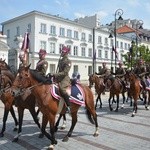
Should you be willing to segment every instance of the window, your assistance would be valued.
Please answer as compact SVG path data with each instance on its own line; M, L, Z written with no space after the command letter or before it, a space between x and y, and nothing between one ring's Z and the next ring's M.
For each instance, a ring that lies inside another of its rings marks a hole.
M127 43L125 43L125 48L127 51Z
M111 46L115 45L113 43L113 39L111 39L110 42L110 46Z
M56 48L55 43L52 43L51 41L50 46L50 53L55 53L55 48L56 50L55 46Z
M89 40L87 41L92 42L92 36L93 35L89 34Z
M108 45L108 38L105 38L105 45Z
M28 33L32 32L31 31L31 23L29 23L27 27Z
M20 36L20 27L18 27L20 26L16 27L16 35L19 36Z
M120 42L120 48L123 49L123 42Z
M55 73L55 64L50 64L50 73Z
M87 40L86 39L85 33L82 33L81 36L81 40L83 41Z
M102 58L102 50L98 49L98 58Z
M67 30L67 36L68 38L72 38L72 30L68 29Z
M10 38L10 30L8 28L7 33L7 38Z
M88 50L88 57L92 57L92 49L90 47Z
M46 51L46 41L40 41L40 49L45 49Z
M74 65L73 68L73 72L78 72L78 65Z
M81 56L86 56L86 54L85 47L81 47Z
M117 49L119 46L119 42L117 40L116 45Z
M59 44L59 52L60 54L62 49L64 45L65 44Z
M105 51L105 59L108 59L108 51Z
M64 28L60 28L60 36L65 36L65 29Z
M46 24L41 23L40 32L41 33L46 34L47 33L46 30Z
M76 46L74 46L73 56L74 54L74 56L78 56L78 47Z
M74 38L77 39L78 39L78 31L74 31Z
M52 25L50 28L50 34L55 35L56 35L56 27Z
M98 44L101 44L102 42L102 37L100 36L98 36Z

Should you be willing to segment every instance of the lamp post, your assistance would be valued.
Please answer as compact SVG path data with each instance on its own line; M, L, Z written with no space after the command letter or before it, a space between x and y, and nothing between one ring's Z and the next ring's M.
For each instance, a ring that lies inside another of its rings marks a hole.
M123 10L122 9L118 9L115 11L115 20L114 31L115 43L114 47L115 53L115 74L116 72L116 64L117 50L116 52L117 44L117 31L116 33L117 25L117 20L122 20L123 20L122 16L123 14ZM116 17L119 16L119 18L117 19Z
M142 20L138 20L136 24L136 54L135 55L137 60L138 54L138 42L139 38L138 29L143 29L142 24L143 26L143 21Z
M93 75L95 73L96 67L96 57L95 44L95 28L93 28L93 65L92 63Z

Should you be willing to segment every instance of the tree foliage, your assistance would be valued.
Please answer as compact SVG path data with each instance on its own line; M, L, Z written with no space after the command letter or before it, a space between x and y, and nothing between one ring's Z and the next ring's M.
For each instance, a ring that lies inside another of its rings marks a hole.
M144 45L140 45L140 46L135 45L135 43L132 43L132 45L128 52L127 53L122 55L122 57L123 57L125 61L124 60L124 65L128 66L126 67L129 68L134 67L139 59L142 59L146 62L144 63L150 64L150 49Z

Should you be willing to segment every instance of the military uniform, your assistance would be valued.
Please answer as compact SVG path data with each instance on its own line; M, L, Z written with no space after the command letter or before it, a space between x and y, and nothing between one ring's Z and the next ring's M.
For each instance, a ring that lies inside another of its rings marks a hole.
M101 68L98 74L97 72L96 75L100 75L102 77L106 77L111 74L109 73L111 72L109 72L107 67L103 67L105 68Z
M46 74L46 72L48 67L48 63L44 58L43 60L39 60L37 64L36 69L41 75L45 76Z
M125 73L126 73L124 68L120 67L122 68L117 68L116 73L113 75L117 75L115 76L123 80L124 78Z

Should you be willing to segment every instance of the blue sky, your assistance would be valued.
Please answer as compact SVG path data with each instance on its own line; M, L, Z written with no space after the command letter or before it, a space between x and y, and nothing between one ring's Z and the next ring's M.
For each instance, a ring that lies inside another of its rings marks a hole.
M114 19L114 15L116 10L120 8L124 12L122 17L125 19L135 19L142 20L144 23L143 27L149 29L150 29L150 0L0 0L0 23L29 12L35 10L50 14L55 15L59 14L61 17L66 18L73 20L80 17L88 16L96 14L99 14L101 24L105 24L115 20Z

